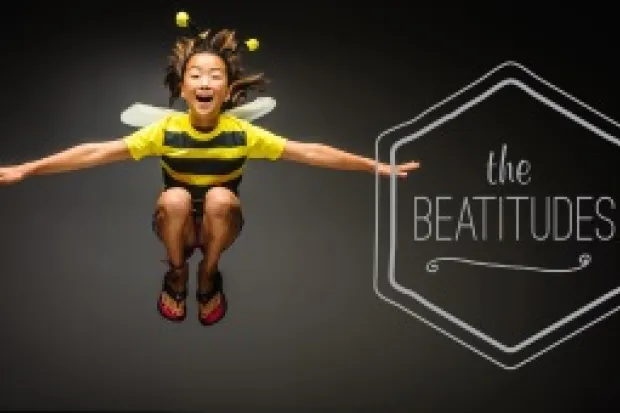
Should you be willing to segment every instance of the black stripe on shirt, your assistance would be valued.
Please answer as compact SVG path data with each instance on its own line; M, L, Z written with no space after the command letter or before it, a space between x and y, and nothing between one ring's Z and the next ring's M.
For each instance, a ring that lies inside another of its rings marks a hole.
M223 132L208 140L200 140L193 138L185 132L176 132L166 131L164 138L164 145L169 147L187 149L199 149L222 148L226 148L237 147L246 145L246 136L244 131L229 131Z
M181 158L174 158L166 156L162 156L161 159L169 168L178 173L184 174L201 175L226 175L232 173L242 167L246 161L246 157L230 159Z

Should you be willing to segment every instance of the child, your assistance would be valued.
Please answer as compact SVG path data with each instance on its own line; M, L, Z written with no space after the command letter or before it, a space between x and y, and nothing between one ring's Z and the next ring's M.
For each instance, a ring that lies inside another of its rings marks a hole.
M210 326L222 320L228 308L218 265L221 255L237 238L243 226L239 189L245 163L250 159L287 160L315 166L343 170L354 170L390 176L390 166L322 144L298 142L281 137L226 112L244 102L248 92L263 87L263 75L247 75L241 64L241 51L233 31L223 30L215 33L203 32L193 37L183 38L176 43L170 57L165 80L172 100L182 97L188 108L186 113L172 112L161 119L122 138L105 142L84 143L44 158L14 166L0 168L0 184L13 184L31 176L72 171L130 159L138 160L151 156L160 157L164 184L153 214L153 230L166 248L169 263L157 304L158 311L167 320L180 321L185 319L188 275L188 259L197 248L201 250L203 258L199 265L196 297L199 304L198 318L203 325ZM419 167L417 161L396 166L395 174L401 178Z

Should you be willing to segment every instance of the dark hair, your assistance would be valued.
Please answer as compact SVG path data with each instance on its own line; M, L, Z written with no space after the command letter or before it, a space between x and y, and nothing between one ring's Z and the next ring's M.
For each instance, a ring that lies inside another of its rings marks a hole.
M193 55L200 53L211 53L222 58L226 66L228 82L231 87L230 101L225 103L224 110L240 105L246 101L248 92L254 90L263 90L267 82L262 73L247 75L241 63L241 51L234 31L227 29L222 29L211 36L209 31L205 31L194 37L183 37L177 40L169 57L164 83L170 92L169 103L171 107L180 96L180 87L184 75L186 64Z

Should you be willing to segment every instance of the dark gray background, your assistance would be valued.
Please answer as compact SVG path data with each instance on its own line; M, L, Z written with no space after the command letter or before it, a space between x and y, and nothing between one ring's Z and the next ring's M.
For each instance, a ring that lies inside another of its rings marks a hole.
M85 409L254 411L531 411L594 411L596 402L614 403L618 366L618 318L610 319L514 373L501 370L377 298L372 287L374 219L374 176L330 171L283 163L252 163L241 186L247 225L243 235L223 259L231 311L223 323L207 330L198 325L194 301L189 299L188 320L179 326L164 321L156 314L155 303L165 267L159 261L164 251L150 232L149 220L161 178L156 160L106 166L78 173L39 177L0 190L2 240L3 292L0 309L3 350L0 359L0 409ZM27 161L82 142L120 137L132 131L120 123L120 111L137 101L165 106L168 97L162 83L165 59L176 34L172 18L180 6L205 25L238 27L241 37L259 37L262 49L246 60L251 69L264 70L272 80L268 94L278 100L278 109L258 123L284 136L305 141L319 141L371 157L378 133L421 112L505 60L518 60L613 118L620 117L614 27L609 10L566 7L542 14L539 10L464 8L418 5L366 9L294 3L278 6L264 4L173 2L159 0L142 3L110 1L73 6L66 2L40 5L26 0L4 8L7 35L2 39L3 138L0 142L0 164ZM432 171L457 178L469 165L455 166L438 145L413 154ZM583 174L605 174L577 164ZM412 179L429 184L425 177L423 168ZM549 158L559 154L558 149L546 148Z

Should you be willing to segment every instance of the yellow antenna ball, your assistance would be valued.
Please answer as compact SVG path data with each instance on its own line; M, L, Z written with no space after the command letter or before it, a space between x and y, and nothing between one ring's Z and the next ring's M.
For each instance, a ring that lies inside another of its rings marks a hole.
M259 41L258 40L253 38L246 41L245 42L246 45L250 51L254 51L258 49L259 45Z
M180 27L187 27L188 25L189 19L189 15L185 12L181 11L176 14L176 25Z

